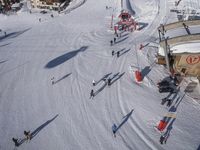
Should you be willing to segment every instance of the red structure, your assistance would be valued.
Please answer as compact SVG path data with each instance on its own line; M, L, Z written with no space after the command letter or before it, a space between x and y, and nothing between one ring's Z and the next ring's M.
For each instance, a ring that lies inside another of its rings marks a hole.
M141 82L142 80L142 75L140 71L135 71L135 77L137 82Z
M157 128L159 131L163 131L166 127L167 126L167 122L166 122L162 120L161 119L157 127Z
M133 20L135 19L131 18L131 14L129 14L126 10L125 12L124 10L120 12L122 13L118 16L120 20L117 24L118 28L118 30L126 30L130 31L128 30L132 31L137 29L136 28L137 23Z

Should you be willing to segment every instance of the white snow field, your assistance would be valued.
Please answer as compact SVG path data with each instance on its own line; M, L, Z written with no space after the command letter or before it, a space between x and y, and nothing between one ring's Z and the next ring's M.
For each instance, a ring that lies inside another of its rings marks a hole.
M24 130L30 130L33 137L30 142L22 141L16 149L21 150L151 150L198 150L200 143L200 104L191 98L184 94L184 87L181 87L178 95L170 95L174 100L171 106L161 105L161 99L167 96L168 93L160 94L156 86L157 82L168 76L167 72L165 68L156 64L154 60L157 50L156 45L158 37L156 29L162 23L166 23L169 13L167 0L123 0L123 8L134 11L138 21L143 25L142 29L131 33L127 32L122 33L122 37L117 39L117 43L110 47L110 42L114 37L113 31L110 28L111 16L114 12L115 18L121 7L121 1L103 0L92 0L80 1L76 0L76 3L71 4L72 9L68 8L68 13L57 14L54 18L50 18L50 13L44 15L35 12L31 14L25 11L21 11L17 14L8 16L0 15L0 29L2 29L0 36L0 150L11 150L15 148L12 137L24 139ZM167 129L171 132L166 144L161 145L159 141L161 135L154 128L162 118L168 116L169 123ZM142 84L137 84L134 80L134 75L131 71L130 66L141 69L144 78ZM105 85L102 78L106 76L112 78L111 86ZM116 138L113 136L112 127L114 123L119 127L116 133ZM111 50L120 51L121 55L118 59L116 55L111 55ZM93 99L89 99L91 89L94 89L95 95ZM141 43L145 44L150 43L141 50L138 50ZM92 86L93 78L99 84ZM106 6L113 7L106 10ZM6 37L2 34L6 30ZM41 17L41 22L37 21Z

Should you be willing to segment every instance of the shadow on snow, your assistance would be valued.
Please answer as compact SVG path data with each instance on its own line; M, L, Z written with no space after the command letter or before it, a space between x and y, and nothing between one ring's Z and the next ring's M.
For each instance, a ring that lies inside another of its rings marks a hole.
M80 49L69 52L54 59L47 63L48 64L44 67L46 68L50 68L48 69L53 68L65 62L74 57L80 52L84 52L88 47L89 46L84 46L80 48Z
M0 41L4 39L14 38L17 37L22 34L26 32L32 28L28 28L26 29L21 31L9 33L4 36L2 36L0 37Z

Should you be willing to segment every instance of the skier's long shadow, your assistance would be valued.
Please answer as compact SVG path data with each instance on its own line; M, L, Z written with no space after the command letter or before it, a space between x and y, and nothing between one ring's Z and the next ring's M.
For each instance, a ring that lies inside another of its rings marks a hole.
M100 80L96 82L96 85L101 82L101 81L105 79L110 75L113 74L111 73L113 72L109 73L103 76Z
M130 51L132 49L128 49L128 50L122 52L119 56L119 57Z
M143 68L141 72L142 76L142 79L143 81L144 77L148 75L151 70L150 66L146 66L144 69Z
M0 61L0 64L4 63L8 60L3 60L5 61Z
M67 74L54 82L54 84L55 84L66 78L72 74L73 73L68 73L70 74Z
M115 42L115 44L117 44L126 40L127 39L129 38L127 37L124 38L120 40Z
M11 42L6 44L0 45L0 47L3 47L11 44Z
M43 124L36 129L31 133L31 141L42 129L54 120L54 119L58 117L58 113L57 115ZM22 139L19 141L18 142L17 148L18 147L26 141L26 138L24 138L25 139Z
M45 127L55 119L58 117L58 113L56 116L51 119L47 121L36 129L31 133L31 139L32 139Z
M120 38L126 37L130 34L127 33L122 35L121 36Z
M119 79L125 74L125 72L122 73L120 75L118 75L118 77L116 79L115 76L112 79L115 78L113 81L111 81L110 85L111 85ZM118 74L119 74L119 73Z
M17 37L22 34L26 32L32 28L28 28L26 29L21 31L9 33L4 36L0 37L0 41L4 39L13 38Z
M94 95L95 96L99 93L106 87L107 83L108 82L105 82L102 87L95 92Z
M82 46L80 49L69 52L56 58L52 60L46 64L45 68L49 68L47 69L53 68L65 62L74 57L80 52L84 52L88 47L89 46Z
M140 28L138 29L139 31L143 29L148 26L148 23L139 22Z
M131 112L130 112L125 116L123 117L123 121L120 123L116 129L116 132L126 123L132 114L132 112L135 110L133 109L132 108Z

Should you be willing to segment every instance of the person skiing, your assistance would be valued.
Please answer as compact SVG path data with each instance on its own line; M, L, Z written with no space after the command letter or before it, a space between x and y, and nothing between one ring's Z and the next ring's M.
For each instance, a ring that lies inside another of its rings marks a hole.
M114 38L114 43L116 43L116 38Z
M112 56L114 56L114 50L112 50Z
M112 47L113 44L113 41L111 39L110 43Z
M90 98L93 98L94 97L94 93L93 88L90 93Z
M160 142L162 145L165 139L164 135L161 135L160 140Z
M116 124L113 124L112 129L112 130L114 137L116 137L115 132L116 134L117 128Z
M19 146L18 139L17 139L13 137L12 140L14 142L16 147L18 147Z
M171 99L167 99L168 103L167 104L168 107L170 107L172 103L172 100Z
M95 86L96 82L95 84L95 80L92 81L93 86Z
M108 86L112 85L111 84L111 80L112 79L108 78Z
M120 51L117 52L117 57L119 57L120 53Z
M55 82L54 81L54 77L51 78L52 86Z
M31 136L30 131L24 131L24 134L27 141L30 140L31 140Z

